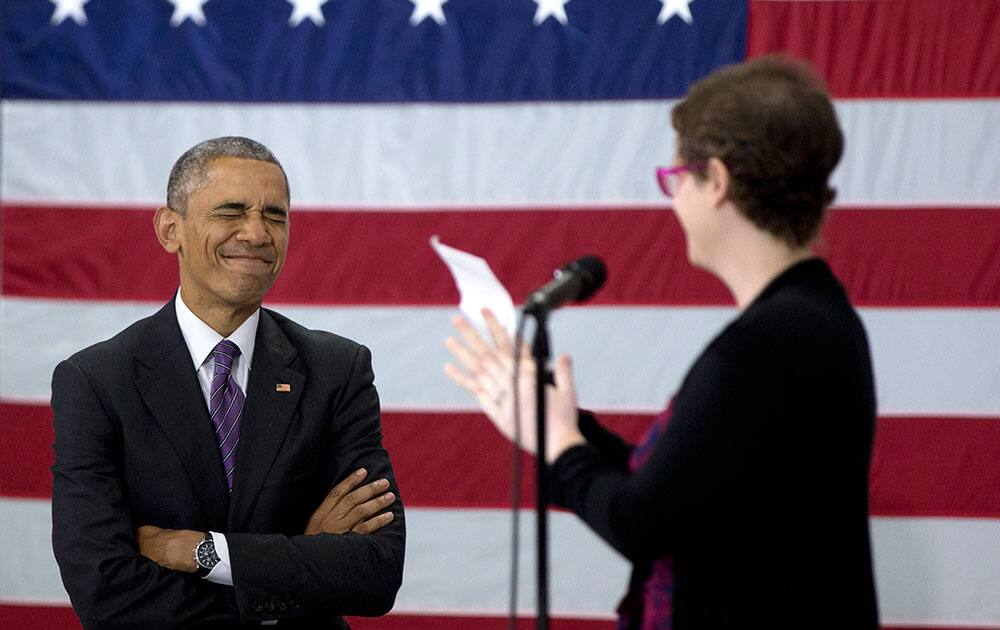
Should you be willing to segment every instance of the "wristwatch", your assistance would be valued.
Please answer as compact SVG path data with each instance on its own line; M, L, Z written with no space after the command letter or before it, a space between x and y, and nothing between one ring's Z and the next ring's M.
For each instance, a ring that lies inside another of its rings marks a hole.
M215 542L210 532L206 532L204 538L196 546L193 552L196 565L196 574L201 577L207 576L220 560L215 548Z

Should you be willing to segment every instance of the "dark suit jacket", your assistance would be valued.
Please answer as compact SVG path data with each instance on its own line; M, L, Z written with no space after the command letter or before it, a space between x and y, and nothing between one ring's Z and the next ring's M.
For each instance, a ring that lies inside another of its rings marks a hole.
M206 407L171 301L154 316L140 320L113 338L81 351L58 365L53 376L52 403L55 424L53 510L53 543L63 582L86 628L135 627L258 627L261 619L280 619L278 627L347 628L340 615L380 615L391 609L402 578L405 532L401 502L394 503L395 521L372 535L302 535L308 519L332 485L363 465L369 472L368 481L386 477L399 497L388 455L382 447L378 396L373 384L370 353L365 347L330 333L307 330L275 312L261 309L231 496ZM210 583L192 574L164 569L138 554L134 530L141 525L223 532L229 542L234 588ZM290 384L291 392L276 392L278 383Z
M635 563L638 578L645 578L652 561L669 555L673 561L673 629L678 630L765 628L772 629L877 630L878 623L868 523L868 479L876 417L873 377L866 334L845 293L824 262L815 258L795 265L776 278L743 313L712 341L690 370L674 400L672 418L643 466L630 476L627 472L627 449L585 419L581 424L590 444L569 449L552 465L553 501L576 511L597 533Z

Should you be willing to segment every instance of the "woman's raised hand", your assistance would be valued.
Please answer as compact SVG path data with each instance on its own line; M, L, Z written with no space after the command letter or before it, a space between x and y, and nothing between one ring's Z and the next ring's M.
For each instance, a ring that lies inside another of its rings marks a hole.
M514 365L514 348L506 330L491 311L484 309L483 314L491 339L489 343L461 316L454 317L452 322L461 338L450 337L444 342L460 367L448 362L443 369L450 379L473 395L483 411L503 435L513 441L515 434L513 383ZM554 377L555 385L547 386L546 401L547 428L546 459L551 462L568 447L585 442L577 427L576 395L570 359L565 354L556 361ZM520 372L518 381L521 428L521 447L532 454L537 452L536 436L535 365L527 345L521 347Z

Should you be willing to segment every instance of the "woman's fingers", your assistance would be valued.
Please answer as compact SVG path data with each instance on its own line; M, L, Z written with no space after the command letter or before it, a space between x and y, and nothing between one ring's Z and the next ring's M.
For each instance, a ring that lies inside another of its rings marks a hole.
M470 373L466 378L477 382L478 387L486 389L492 392L502 387L505 380L503 376L504 371L496 365L496 361L488 355L476 355L456 338L450 337L445 341L446 347L464 368ZM459 383L474 394L478 391Z
M471 372L476 373L479 371L480 361L467 347L454 337L448 337L445 341L445 346L451 353L456 360L466 369Z
M490 376L483 374L470 375L453 364L448 363L444 365L444 372L448 378L477 398L484 410L492 412L496 410L505 397L504 388L498 385Z
M465 318L461 316L454 316L452 320L453 325L460 334L468 347L474 354L479 355L493 354L496 351L491 347Z
M506 336L506 332L493 313L484 308L484 316L490 329L490 334L497 346L490 346L463 316L455 316L452 321L462 340L453 337L446 340L446 345L461 365L467 369L495 399L501 391L509 388L512 380L512 369L513 365L510 340Z
M501 356L508 357L513 356L513 349L511 341L506 328L504 327L494 313L489 308L483 308L482 313L491 337L495 345Z
M452 381L473 395L477 395L481 391L481 387L476 380L451 363L444 364L444 372Z
M446 338L445 345L454 357L456 362L444 365L444 372L454 383L474 396L480 407L504 436L512 440L515 433L514 421L515 417L513 384L514 372L514 347L504 327L492 312L485 308L483 314L490 337L488 342L464 317L456 316L451 320L459 336ZM523 427L521 432L522 448L534 453L534 392L535 368L528 346L524 345L521 350L521 364L519 368L520 390L520 414Z
M479 380L470 376L454 365L449 363L444 365L444 372L452 381L467 391L475 397L480 407L501 433L510 438L513 431L512 422L508 420L509 412L505 412L505 405L509 404L510 395L507 390L495 388L489 389L483 386Z
M575 383L572 371L572 362L569 355L564 354L558 357L555 366L553 373L555 386L558 390L566 392L575 400L576 396Z

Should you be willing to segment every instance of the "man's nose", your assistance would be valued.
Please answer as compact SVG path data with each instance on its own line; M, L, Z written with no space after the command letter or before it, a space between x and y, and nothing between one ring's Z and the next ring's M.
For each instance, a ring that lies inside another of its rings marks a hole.
M252 209L246 212L241 227L239 238L250 245L257 246L265 245L271 242L271 236L267 230L266 221L261 211Z

